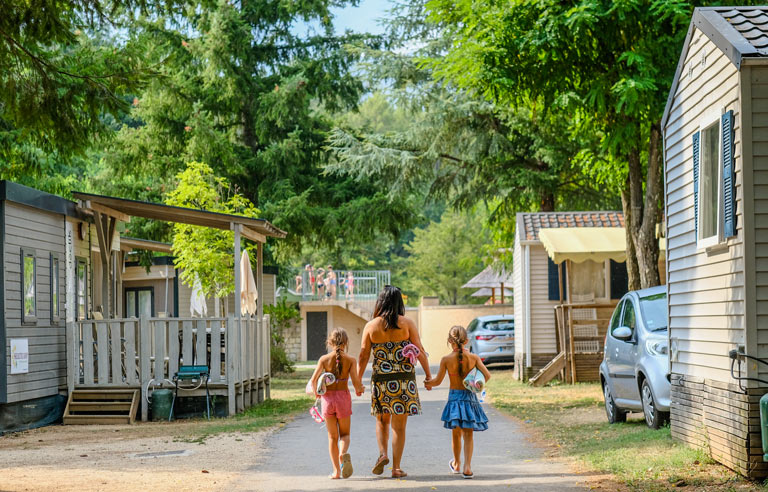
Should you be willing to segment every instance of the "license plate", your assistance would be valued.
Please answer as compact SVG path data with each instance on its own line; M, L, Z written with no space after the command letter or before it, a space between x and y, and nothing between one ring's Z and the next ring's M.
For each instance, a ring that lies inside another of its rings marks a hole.
M501 352L508 350L512 349L511 348L510 346L500 346L499 348L498 346L498 351Z

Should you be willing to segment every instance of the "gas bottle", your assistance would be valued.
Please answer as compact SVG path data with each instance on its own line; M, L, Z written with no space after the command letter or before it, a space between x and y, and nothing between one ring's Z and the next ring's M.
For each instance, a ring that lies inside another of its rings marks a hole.
M761 397L759 402L760 414L762 445L764 454L763 459L764 462L768 462L768 392Z

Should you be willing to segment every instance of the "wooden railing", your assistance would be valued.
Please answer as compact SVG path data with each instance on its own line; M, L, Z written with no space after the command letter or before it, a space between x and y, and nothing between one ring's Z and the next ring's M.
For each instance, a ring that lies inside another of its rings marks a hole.
M555 319L557 331L557 340L558 352L563 352L566 358L565 373L565 380L574 383L578 381L594 381L599 379L598 371L604 349L604 342L607 328L616 305L617 301L613 300L606 302L600 302L563 304L555 306Z
M67 353L68 387L70 391L79 388L132 387L141 388L144 403L150 384L172 386L171 380L180 365L207 365L210 369L209 385L227 395L230 415L242 410L252 402L244 393L250 393L251 385L268 388L270 373L270 324L268 315L260 321L252 317L229 318L138 318L68 322L67 333ZM142 419L146 420L146 405L142 405Z

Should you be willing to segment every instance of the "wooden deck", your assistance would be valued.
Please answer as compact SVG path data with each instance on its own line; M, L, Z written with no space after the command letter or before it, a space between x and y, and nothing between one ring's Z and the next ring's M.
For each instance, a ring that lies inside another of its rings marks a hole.
M82 321L67 323L67 352L68 390L97 388L102 389L141 389L141 421L148 420L147 396L150 386L173 388L172 378L180 365L205 365L210 367L209 387L212 394L227 397L229 414L234 415L270 396L270 323L268 315L259 320L253 317L229 318L138 318ZM185 396L197 396L205 391L204 384L199 390L180 392Z

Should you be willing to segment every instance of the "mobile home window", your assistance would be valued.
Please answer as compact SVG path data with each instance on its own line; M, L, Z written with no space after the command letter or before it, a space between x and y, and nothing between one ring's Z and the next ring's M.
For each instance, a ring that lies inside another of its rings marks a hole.
M51 320L54 322L58 321L60 317L60 302L59 289L60 285L59 278L59 258L53 252L50 257L50 291L51 313Z
M36 269L35 254L34 250L28 250L22 249L21 254L22 301L22 322L36 322Z
M721 209L720 190L720 122L719 117L701 129L699 185L698 196L699 205L698 218L698 235L697 239L699 247L707 247L718 243L720 236Z
M77 319L82 320L86 319L87 315L87 264L85 258L77 258L76 280L77 304Z

